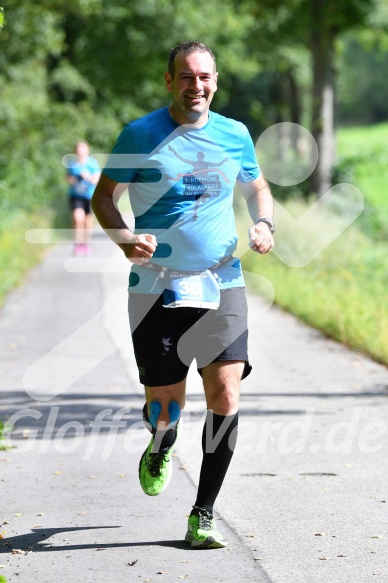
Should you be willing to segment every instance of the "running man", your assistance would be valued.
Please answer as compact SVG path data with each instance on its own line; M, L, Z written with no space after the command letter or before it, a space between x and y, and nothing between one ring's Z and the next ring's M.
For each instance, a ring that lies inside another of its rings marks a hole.
M273 248L273 204L270 191L257 163L253 144L246 127L241 123L216 114L209 109L217 84L216 62L212 50L197 41L187 41L171 49L165 80L167 90L171 93L172 103L128 124L121 133L94 193L92 205L99 222L133 264L129 281L129 312L134 349L141 383L145 386L144 422L152 435L149 445L141 458L139 476L142 489L148 495L159 495L170 482L172 470L171 454L181 427L181 413L184 408L187 372L194 358L203 382L207 411L202 440L203 457L197 495L190 514L185 539L193 548L221 548L227 544L217 527L213 515L213 508L232 457L237 434L240 382L251 370L247 350L247 305L240 261L233 256L237 243L233 209L233 187L237 181L248 205L253 224L250 229L250 248L262 255ZM116 207L115 199L128 187L136 228L131 232ZM198 179L193 173L193 163L201 151L200 164L206 164L206 176ZM208 196L199 207L196 203L203 193L213 190L218 196Z

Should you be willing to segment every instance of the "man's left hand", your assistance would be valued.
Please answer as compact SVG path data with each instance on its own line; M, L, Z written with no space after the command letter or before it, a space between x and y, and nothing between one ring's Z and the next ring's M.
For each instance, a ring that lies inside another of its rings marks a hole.
M265 254L271 251L274 246L274 240L269 228L267 224L263 223L259 223L252 226L249 230L249 236L250 242L249 244L252 250L257 252L261 254Z

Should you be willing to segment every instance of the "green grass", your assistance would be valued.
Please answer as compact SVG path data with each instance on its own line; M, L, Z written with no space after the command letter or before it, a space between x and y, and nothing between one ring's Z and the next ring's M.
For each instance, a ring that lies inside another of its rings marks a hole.
M338 221L341 211L341 204L335 208L317 207L318 212L296 228L279 215L275 217L277 229L275 236L276 249L280 251L279 258L273 253L262 257L250 252L244 256L243 263L244 269L262 275L270 281L275 291L275 303L317 329L352 348L369 355L376 360L388 365L388 256L386 242L388 235L388 123L371 126L339 129L337 133L337 151L339 162L337 169L336 182L350 182L359 188L365 200L365 209L360 217L314 259L302 267L291 267L302 263L307 250L315 245ZM309 203L290 199L284 206L296 218L302 216L309 207ZM241 232L240 254L246 247L246 230ZM239 224L249 224L249 217L240 212ZM254 290L266 296L268 286Z
M291 267L284 262L291 263L283 253L281 261L274 253L264 256L248 252L243 259L244 270L260 274L269 280L274 288L276 304L291 312L305 322L350 347L370 355L376 360L388 364L388 296L386 292L388 285L388 257L385 244L373 243L353 225L347 229L314 259L304 267ZM277 221L276 246L280 250L288 249L294 253L290 256L294 265L305 257L305 249L313 245L337 218L329 209L322 208L306 228L295 237L295 229L288 224ZM307 210L308 203L289 201L285 206L290 213L299 216ZM260 293L265 294L265 290L255 289Z
M6 295L13 289L21 284L24 280L26 273L41 260L44 250L43 246L39 245L32 245L25 240L25 232L30 228L48 227L50 223L48 217L27 214L21 211L14 211L2 217L0 224L0 271L2 275L0 279L0 305L4 302Z
M7 428L5 423L0 420L0 451L5 451L12 448L12 446L6 445L4 442L4 435L6 432Z
M365 228L369 234L381 240L386 240L388 236L388 198L387 194L388 178L388 123L373 125L338 129L337 134L337 148L339 176L340 180L351 182L361 190L366 203L365 213L361 221L361 228Z

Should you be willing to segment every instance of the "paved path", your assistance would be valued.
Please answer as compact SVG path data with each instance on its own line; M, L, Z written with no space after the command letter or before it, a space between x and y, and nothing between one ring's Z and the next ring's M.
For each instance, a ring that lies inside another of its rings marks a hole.
M258 298L250 296L251 329L250 353L255 372L243 383L238 446L217 504L219 525L231 544L224 550L193 551L182 541L186 528L186 517L194 500L201 456L200 441L205 406L198 374L190 370L184 429L174 460L174 477L167 491L157 498L144 496L137 481L138 460L150 437L140 422L143 397L133 360L126 315L126 264L107 239L97 234L92 259L71 259L69 245L62 245L49 252L43 264L32 272L25 286L11 295L0 316L0 419L12 418L14 449L0 453L0 572L11 582L83 582L172 581L213 582L336 583L388 581L387 552L388 528L387 457L388 369L331 341Z

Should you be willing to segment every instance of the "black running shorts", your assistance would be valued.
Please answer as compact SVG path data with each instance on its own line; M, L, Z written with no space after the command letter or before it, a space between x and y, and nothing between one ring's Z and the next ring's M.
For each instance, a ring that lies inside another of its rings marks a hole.
M163 300L161 295L129 293L129 316L135 355L141 383L147 386L164 386L179 382L186 378L190 364L196 358L198 371L213 362L237 360L246 362L242 377L247 377L252 369L248 361L247 344L248 335L247 324L247 302L244 288L232 288L221 291L220 307L216 310L200 309L187 307L169 308L163 307Z
M69 202L71 210L74 210L78 208L82 208L84 210L85 214L91 214L91 200L83 197L79 197L74 196L70 197Z

